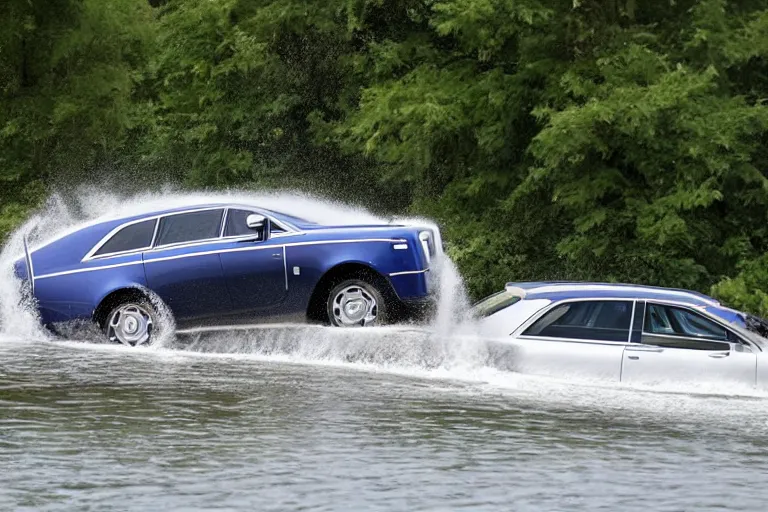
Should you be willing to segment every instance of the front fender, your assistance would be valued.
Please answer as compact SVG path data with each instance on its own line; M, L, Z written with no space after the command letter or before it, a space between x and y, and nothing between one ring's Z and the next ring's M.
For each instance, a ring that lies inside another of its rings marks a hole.
M286 244L285 252L289 294L288 302L299 310L306 310L311 294L323 275L335 267L346 264L360 264L372 269L390 281L397 294L402 298L425 295L427 291L425 273L421 270L414 274L412 269L419 268L414 253L410 250L404 250L394 247L402 243L397 240L379 240L375 241L354 241L342 243L322 243L299 245ZM407 274L396 274L406 270Z

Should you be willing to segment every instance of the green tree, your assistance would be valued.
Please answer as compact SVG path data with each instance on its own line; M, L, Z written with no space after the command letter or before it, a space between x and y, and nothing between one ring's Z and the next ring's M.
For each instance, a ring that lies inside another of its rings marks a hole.
M115 158L128 141L128 134L139 118L133 95L152 37L151 9L145 2L136 0L8 0L0 9L4 21L0 31L0 203L0 235L12 226L46 195L50 185L75 183L93 175L93 169L101 164L113 165Z
M736 306L768 314L763 298L768 282L768 190L767 169L768 5L761 1L573 0L167 0L6 0L0 46L0 235L18 222L54 182L58 187L98 176L139 176L138 185L171 180L192 187L286 187L310 190L386 212L436 217L448 246L475 297L497 290L506 280L577 279L639 282L711 291Z

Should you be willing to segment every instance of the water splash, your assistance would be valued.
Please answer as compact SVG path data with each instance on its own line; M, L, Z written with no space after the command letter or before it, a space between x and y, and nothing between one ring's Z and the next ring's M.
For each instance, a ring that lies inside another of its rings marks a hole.
M0 255L0 337L36 339L46 336L28 300L22 300L23 288L12 272L12 262L23 255L22 236L29 233L31 247L39 247L84 225L109 219L141 214L160 209L171 208L203 203L247 203L281 211L322 224L339 226L367 223L401 222L405 224L434 225L430 220L415 218L383 219L362 208L322 199L308 194L288 191L258 192L231 190L216 192L187 192L171 187L134 194L119 194L94 186L83 186L70 196L53 195L44 206L11 236ZM460 276L449 258L443 255L435 259L430 275L431 285L438 293L438 301L435 331L445 339L449 333L455 333L466 301ZM99 340L101 332L86 322L63 327L66 339ZM160 348L173 345L174 340L170 329L166 329L152 344ZM165 318L165 325L171 324L171 316L167 311L160 316ZM449 344L441 348L444 354L449 352L454 348ZM166 309L158 302L158 311Z
M47 338L47 334L40 324L34 301L29 289L15 276L13 268L14 263L23 252L24 237L35 232L35 228L41 223L42 219L41 215L33 215L16 230L12 233L0 252L0 338L33 339Z
M16 230L11 234L0 252L0 339L47 339L51 336L40 324L34 300L29 291L14 274L13 268L14 262L24 255L23 243L26 235L31 246L39 245L59 236L81 221L82 217L75 214L61 195L53 195L48 199L40 210L31 216Z

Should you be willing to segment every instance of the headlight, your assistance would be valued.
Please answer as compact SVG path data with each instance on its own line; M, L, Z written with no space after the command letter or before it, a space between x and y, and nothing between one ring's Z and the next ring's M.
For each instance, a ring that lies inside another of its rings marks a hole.
M430 232L428 231L421 231L419 234L419 238L426 258L428 265L431 261L431 257L434 253L434 242Z

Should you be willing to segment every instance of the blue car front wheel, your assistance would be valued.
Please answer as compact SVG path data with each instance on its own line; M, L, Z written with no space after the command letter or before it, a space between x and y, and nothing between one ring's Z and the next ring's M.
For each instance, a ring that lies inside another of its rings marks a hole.
M327 304L328 318L332 326L343 327L359 327L381 325L386 323L388 310L383 295L373 284L357 279L348 279L335 286L329 294Z

